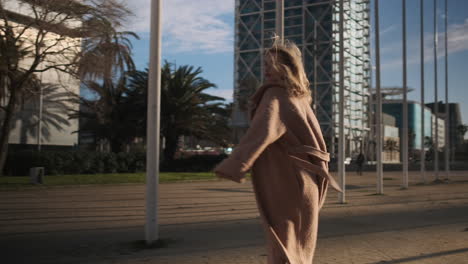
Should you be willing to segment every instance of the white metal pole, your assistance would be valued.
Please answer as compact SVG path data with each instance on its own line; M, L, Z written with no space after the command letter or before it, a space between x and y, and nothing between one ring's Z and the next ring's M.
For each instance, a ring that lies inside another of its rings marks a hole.
M445 100L446 98L445 105L445 161L445 169L446 179L449 179L450 169L449 153L450 151L450 122L449 124L450 116L450 108L448 94L448 5L447 0L445 0Z
M317 113L317 101L318 103L317 97L317 93L318 89L317 85L318 81L317 82L318 75L317 73L318 69L318 65L317 53L318 49L317 28L317 20L315 20L314 23L314 85L313 102L314 112Z
M276 0L276 33L278 37L280 37L281 42L284 41L284 0Z
M43 109L43 98L42 75L41 77L41 81L39 95L39 111L38 120L37 139L37 147L38 151L41 151L41 147L42 129Z
M435 97L434 99L435 103L434 107L435 123L435 138L433 142L435 143L434 150L434 168L435 176L436 180L439 180L439 137L438 129L439 130L438 124L439 126L438 118L439 114L438 107L439 103L438 102L438 73L437 60L438 62L437 55L438 42L437 21L437 0L434 0L434 57L434 93Z
M161 74L160 62L161 60L161 30L162 0L151 0L151 15L150 62L148 87L147 128L147 136L146 181L146 218L145 235L147 245L151 244L159 239L158 221L158 190L159 176L160 124L160 96Z
M382 109L381 86L380 58L380 47L379 24L379 0L376 0L374 5L376 34L375 39L376 61L376 90L377 100L376 105L377 109L376 118L376 143L377 151L376 149L377 165L377 194L383 194L383 175L382 152Z
M408 116L407 85L407 60L406 37L406 0L402 0L402 13L403 22L402 20L403 34L402 38L403 40L403 120L402 141L402 145L403 149L402 153L403 165L403 183L402 188L408 188Z
M342 193L339 193L339 203L346 203L345 165L344 163L345 159L345 146L344 123L344 92L345 88L344 81L344 0L340 0L339 27L339 39L340 43L339 58L340 62L339 71L339 83L340 81L339 90L339 127L338 150L338 170L339 174L340 186L343 191Z
M421 175L424 183L426 183L425 162L425 108L424 87L425 83L424 76L424 62L425 64L424 55L424 0L420 0L420 56L421 78L421 135L421 158L420 156L421 164Z

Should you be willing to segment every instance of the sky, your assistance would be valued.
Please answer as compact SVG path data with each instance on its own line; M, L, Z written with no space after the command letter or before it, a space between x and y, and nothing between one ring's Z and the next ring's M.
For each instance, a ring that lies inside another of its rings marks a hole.
M218 88L209 90L209 93L220 96L232 101L233 88L234 28L234 0L163 0L163 42L162 59L178 65L192 65L203 69L202 77L216 84ZM448 73L449 101L460 103L463 122L468 125L468 103L468 0L448 0ZM402 87L402 0L379 0L381 56L381 87ZM408 87L414 90L408 94L409 100L420 101L420 0L406 0L407 13L407 41ZM150 0L123 0L135 14L130 20L126 29L138 33L140 40L133 41L134 60L139 70L147 67L149 60ZM434 64L434 0L424 0L425 92L425 102L434 102L435 73ZM445 82L444 45L445 23L444 0L436 0L437 4L438 60L438 98L445 101ZM375 54L374 40L372 36L372 54ZM372 12L371 24L374 30L374 17Z

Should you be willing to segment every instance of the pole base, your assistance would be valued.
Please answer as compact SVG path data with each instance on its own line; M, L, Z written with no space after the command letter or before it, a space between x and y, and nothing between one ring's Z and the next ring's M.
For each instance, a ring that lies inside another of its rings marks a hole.
M431 183L436 184L440 184L445 183L444 180L438 179L436 179Z
M176 240L170 239L159 239L155 241L152 241L154 242L148 244L146 240L138 240L131 243L131 248L135 250L153 249L166 248Z

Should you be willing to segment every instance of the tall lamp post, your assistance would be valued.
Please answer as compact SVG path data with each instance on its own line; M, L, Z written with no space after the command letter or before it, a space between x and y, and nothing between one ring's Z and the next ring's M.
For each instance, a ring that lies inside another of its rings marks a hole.
M402 38L403 42L403 122L402 141L402 145L403 149L402 153L403 165L403 182L402 187L406 189L408 186L408 109L407 92L408 94L407 87L407 60L406 37L406 0L402 0L402 19L403 19L402 23L403 31L402 29L403 34Z
M41 76L41 84L39 88L39 110L38 119L37 138L37 150L40 151L41 151L42 145L42 140L41 142L42 136L42 128L43 110L43 95L42 78L42 74Z
M282 43L284 40L284 0L276 0L276 14L277 12L276 19L276 34L280 39Z
M339 27L339 58L340 62L339 71L339 122L338 155L338 167L340 186L343 192L339 194L339 203L346 203L345 186L346 188L345 179L345 166L344 161L345 153L344 118L344 92L345 88L344 81L344 0L340 0Z
M420 158L421 162L421 175L424 183L426 183L425 164L425 111L424 84L425 86L424 77L424 20L424 0L420 0L420 60L421 74L420 78L421 86L421 154Z
M438 42L437 21L437 0L434 0L434 8L433 12L434 18L434 98L435 96L434 103L435 124L434 155L434 169L436 180L439 180L439 132L438 134L439 128L439 124L438 120L439 115L438 104L439 106L438 99L438 68L437 64L438 60L437 55Z
M376 110L376 143L377 173L377 194L383 194L383 175L382 152L382 109L381 86L380 58L380 53L379 18L379 0L376 0L374 5L375 19L375 26L376 30L375 41L376 65L376 93L377 97L376 104L377 109Z
M448 95L448 20L448 0L445 0L445 20L444 18L445 26L445 100L446 98L445 105L445 169L446 179L449 179L450 169L449 153L450 149L450 125L449 121L450 115L450 111Z
M150 58L148 87L147 126L147 147L146 170L146 218L145 233L146 243L150 245L159 239L158 218L158 192L159 174L160 124L160 96L161 74L160 64L161 58L161 28L162 0L151 0L151 17L150 24L151 28L150 49Z

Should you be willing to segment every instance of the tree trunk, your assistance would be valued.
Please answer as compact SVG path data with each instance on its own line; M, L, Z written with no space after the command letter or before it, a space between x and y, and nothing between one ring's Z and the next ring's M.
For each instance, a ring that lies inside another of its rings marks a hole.
M111 152L116 153L122 152L122 147L123 145L118 138L112 138L110 139L109 139L111 150Z
M164 150L164 160L166 161L170 161L174 160L174 157L178 147L178 141L179 137L178 135L172 136L173 135L166 137L166 147Z
M13 119L16 106L16 94L14 90L13 91L10 96L5 115L5 117L2 124L0 138L0 176L4 176L3 175L6 159L8 152L9 138L11 130L11 127Z

